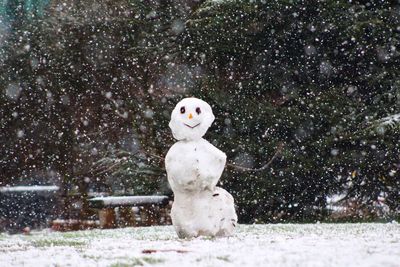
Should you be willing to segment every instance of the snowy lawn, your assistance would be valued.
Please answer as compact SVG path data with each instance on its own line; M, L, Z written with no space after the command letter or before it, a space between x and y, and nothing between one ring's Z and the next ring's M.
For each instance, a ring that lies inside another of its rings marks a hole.
M94 230L62 233L46 231L34 232L30 235L12 235L0 234L0 266L128 266L152 265L181 267L188 266L346 266L390 266L400 267L400 225L396 223L387 224L308 224L296 225L292 224L266 225L240 225L234 237L214 239L210 238L200 238L189 240L179 240L171 226L161 227L129 228L110 230ZM158 250L154 253L142 253L146 250Z

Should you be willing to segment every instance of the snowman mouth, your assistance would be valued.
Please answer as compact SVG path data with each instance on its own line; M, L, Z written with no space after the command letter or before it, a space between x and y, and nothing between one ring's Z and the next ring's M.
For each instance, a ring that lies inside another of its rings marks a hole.
M184 123L184 125L192 129L193 129L198 126L200 125L200 123L196 124L197 125L191 126L189 125Z

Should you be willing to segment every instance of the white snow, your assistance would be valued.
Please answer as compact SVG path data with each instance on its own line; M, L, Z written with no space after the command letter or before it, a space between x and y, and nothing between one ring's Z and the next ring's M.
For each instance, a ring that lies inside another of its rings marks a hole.
M393 125L400 122L400 113L392 115L391 115L383 118L378 121L382 124L380 125Z
M27 191L31 192L38 191L55 191L59 190L59 187L54 185L52 186L44 186L35 185L31 186L10 186L0 187L0 192L23 192Z
M98 197L92 198L89 200L94 201L101 201L105 205L121 205L128 204L132 205L139 204L155 204L163 202L168 197L164 196L110 196L108 197Z
M168 266L317 266L325 267L334 266L375 266L398 267L400 263L400 225L396 223L379 224L310 224L240 225L235 235L231 237L212 239L206 237L187 240L178 239L171 226L139 228L127 228L111 230L94 230L62 233L46 231L34 232L30 235L12 235L0 234L0 265L4 267L29 266L126 266L145 265ZM149 249L160 250L152 254L146 254L142 252ZM177 250L187 252L178 254Z

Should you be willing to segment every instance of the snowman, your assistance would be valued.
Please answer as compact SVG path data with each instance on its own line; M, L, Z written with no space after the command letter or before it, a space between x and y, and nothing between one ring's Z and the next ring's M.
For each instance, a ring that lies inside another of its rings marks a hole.
M226 164L226 154L202 138L215 119L209 104L202 100L195 98L185 98L178 103L172 112L169 126L175 139L179 140L169 150L165 159L165 164L169 183L174 193L174 200L171 211L172 222L179 237L188 238L202 236L229 236L233 234L237 221L233 197L225 190L216 186Z

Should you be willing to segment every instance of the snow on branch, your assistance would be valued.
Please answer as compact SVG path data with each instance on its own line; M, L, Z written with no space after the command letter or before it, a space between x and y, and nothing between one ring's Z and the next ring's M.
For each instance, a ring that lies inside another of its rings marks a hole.
M392 115L391 115L378 120L379 126L392 126L392 127L400 123L400 113Z
M365 128L368 130L374 130L381 133L385 132L387 129L391 129L400 128L400 113L395 114L391 115L382 118L380 119L375 120L371 122L369 127Z

